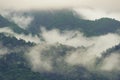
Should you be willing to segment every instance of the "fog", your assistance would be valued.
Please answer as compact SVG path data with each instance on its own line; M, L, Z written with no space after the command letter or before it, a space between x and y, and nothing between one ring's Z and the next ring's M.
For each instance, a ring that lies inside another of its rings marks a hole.
M15 0L10 1L8 0L0 0L0 6L2 10L2 8L6 9L10 9L9 8L22 10L35 9L54 9L58 8L56 9L63 8L68 8L83 7L88 7L101 9L109 11L109 10L112 11L118 11L120 10L119 5L120 1L118 0L109 0L111 1L107 0L103 1L105 0L29 0L31 1L27 0L19 0L21 1Z
M63 64L65 64L68 68L68 64L70 66L82 66L88 69L89 70L112 71L113 69L118 70L119 57L120 55L117 55L113 53L113 55L109 55L111 56L104 59L100 64L102 65L98 67L96 64L96 62L98 58L102 58L103 53L106 52L107 49L111 48L120 43L120 37L119 35L115 33L111 33L104 35L91 37L87 37L83 35L84 34L78 31L63 31L61 34L60 30L56 29L51 30L47 30L44 28L41 29L41 34L40 34L44 40L42 43L32 48L30 48L30 52L27 52L29 57L27 57L27 59L29 62L31 66L31 67L34 71L38 71L38 72L42 70L49 71L54 71L55 66L53 66L53 63L56 62L59 66ZM48 49L49 49L53 46L58 47L58 44L60 44L68 46L74 48L66 52L65 55L61 57L56 59L55 57L55 59L51 56L55 56L57 54L61 54L59 52L57 53L56 49L52 49L52 53L51 54L51 49L49 52ZM41 52L42 54L42 55L46 54L46 56L41 56ZM48 51L47 52L43 53L44 51ZM55 51L56 54L55 54L54 54ZM50 56L47 55L52 55ZM57 60L59 59L60 61ZM61 62L62 60L62 64ZM44 58L46 59L43 59ZM112 65L114 66L111 66ZM109 66L111 67L108 67Z
M5 36L15 37L19 40L20 39L22 39L26 41L26 42L30 42L39 43L41 42L39 37L37 35L33 36L31 35L33 34L26 35L23 33L19 34L14 32L15 31L11 31L13 30L8 27L3 27L5 28L0 28L0 33L5 33L7 35Z
M9 52L8 48L3 46L1 42L0 45L0 56L3 55L9 54L7 53Z
M97 59L99 58L103 58L103 56L102 56L107 49L111 48L120 43L120 37L118 34L114 33L109 33L104 35L98 36L88 37L84 36L82 32L78 31L70 30L72 31L63 30L62 32L58 29L56 29L48 30L43 27L40 29L41 31L38 35L42 37L35 36L22 34L18 34L13 31L9 28L5 27L0 29L0 33L4 33L7 36L11 37L15 37L18 39L22 39L26 41L27 42L29 41L37 44L35 46L26 48L26 50L20 47L19 48L15 48L12 50L8 49L10 48L4 47L1 43L0 50L1 51L0 55L5 55L11 52L17 52L21 51L21 50L25 52L25 57L29 65L33 71L38 72L53 72L57 70L62 71L66 70L62 68L62 66L65 66L67 71L68 69L66 68L70 67L73 69L76 68L73 66L80 66L84 67L89 70L106 71L120 70L119 68L120 64L120 60L119 62L120 57L119 52L115 53L113 53L107 57L102 60L99 64L96 64ZM63 55L59 52L64 51L62 47L62 46L66 46L64 55ZM43 40L44 41L41 41L41 37ZM57 65L59 66L55 66L54 63ZM69 49L66 49L67 48Z
M4 45L4 44L1 40L0 42L0 57L3 56L8 55L6 54L16 53L20 53L25 51L26 49L26 52L29 47L23 46L15 46L17 47L13 46L10 48L8 46Z
M89 8L81 8L83 9L79 8L74 8L73 10L79 15L83 17L83 19L90 20L94 20L99 19L105 17L115 19L119 21L120 21L120 14L119 16L120 13L119 12L109 11L104 11L99 9Z
M9 10L4 10L0 12L1 15L5 18L12 22L13 22L23 29L24 29L28 28L30 24L34 19L34 17L33 16L25 15L21 12L22 13L18 12Z
M10 37L14 37L18 39L18 40L22 39L26 42L30 42L34 43L34 45L28 46L21 46L13 47L11 50L9 47L5 46L0 41L0 57L11 53L23 53L24 57L27 62L27 67L29 67L32 71L41 73L42 72L52 73L65 74L69 73L74 75L74 72L78 74L80 68L84 69L86 70L82 70L89 79L88 75L93 73L92 77L97 71L97 75L100 71L100 76L98 74L96 77L100 77L101 73L105 74L103 77L104 77L108 74L106 74L106 72L111 74L114 76L113 72L119 72L120 70L120 51L109 53L105 57L104 55L108 50L117 45L120 44L120 34L115 33L110 33L98 36L94 36L90 37L85 36L84 33L76 30L64 30L62 31L56 28L48 30L43 26L45 25L40 25L40 32L36 35L32 35L30 32L28 35L23 33L19 34L15 32L8 26L4 27L5 28L0 28L0 33L3 33L5 36ZM0 0L0 15L7 19L11 22L13 22L26 31L27 29L34 19L34 11L38 12L39 15L39 11L44 11L65 10L70 10L77 15L79 15L81 19L82 18L88 20L94 20L99 19L105 17L114 19L120 21L120 0ZM33 15L30 15L29 12L32 12ZM86 72L85 71L90 71L86 74ZM108 75L111 79L111 75ZM118 32L119 33L119 29Z
M53 10L66 9L70 9L74 10L80 14L82 14L79 16L84 16L84 19L94 20L102 17L107 17L116 19L120 21L120 14L119 16L120 12L120 4L119 6L120 1L118 0L19 0L21 1L15 0L0 0L0 11L6 10L15 11L21 11L38 10ZM31 18L24 19L26 18L19 16L19 18L15 17L14 16L13 20L17 19L17 22L22 22L20 21L25 20L25 22L30 21L31 21ZM23 23L19 25L27 25L27 24L23 22Z
M30 64L30 66L31 66L33 71L38 72L47 71L51 71L52 67L51 64L51 60L50 62L49 58L45 60L44 59L42 60L41 52L45 49L46 46L49 46L47 45L38 45L32 48L30 48L30 52L27 52L25 55L27 59Z
M120 54L118 53L113 53L103 61L101 68L101 70L109 71L114 70L112 71L116 70L120 70L120 66L119 68L120 64Z

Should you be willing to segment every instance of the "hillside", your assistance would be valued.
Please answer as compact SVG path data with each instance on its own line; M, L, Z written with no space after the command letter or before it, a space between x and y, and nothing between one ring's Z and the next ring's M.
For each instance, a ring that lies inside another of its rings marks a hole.
M96 36L105 34L110 33L115 33L119 28L120 30L120 22L114 19L107 18L103 18L93 21L81 19L83 18L75 12L70 10L63 10L59 11L59 10L57 11L35 11L27 13L25 14L31 15L35 18L34 19L31 23L28 29L28 31L29 31L35 34L40 32L40 27L44 27L43 26L47 28L48 29L52 29L56 28L62 30L76 30L84 32L85 35L88 36Z
M1 16L0 17L0 29L7 27L11 29L11 31L15 32L13 36L11 36L12 34L0 32L0 80L120 80L120 73L119 69L120 61L119 63L120 49L120 37L119 33L120 25L120 21L114 20L116 19L107 18L103 18L92 21L90 20L85 20L76 13L74 11L68 10L58 10L56 11L32 11L24 12L23 17L25 13L25 15L34 17L34 19L26 30L21 28L16 24L5 18ZM47 29L45 32L41 32L40 28L43 27ZM78 30L78 33L74 32ZM40 41L36 41L36 39L38 40Z
M27 34L29 33L25 30L21 28L16 24L15 23L8 20L2 16L0 14L0 28L9 27L10 28L15 32L21 34L19 33L23 33Z

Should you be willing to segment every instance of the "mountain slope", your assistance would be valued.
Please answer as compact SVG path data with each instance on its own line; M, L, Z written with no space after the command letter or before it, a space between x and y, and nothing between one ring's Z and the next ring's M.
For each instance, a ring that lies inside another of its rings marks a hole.
M98 61L97 65L96 63L94 69L94 71L91 67L90 69L85 66L81 64L78 63L80 62L88 59L76 59L76 58L89 58L89 55L86 57L87 51L87 49L95 45L93 44L92 46L86 47L73 47L66 45L60 44L58 43L50 44L46 42L38 44L33 43L29 42L25 42L25 41L21 39L19 41L16 37L7 36L3 33L0 33L0 80L120 80L120 71L103 71L99 69L96 68L102 65L98 63L100 63L101 63L112 54L114 54L114 52L119 52L120 48L120 44L114 47L107 50ZM77 14L72 11L67 10L64 10L60 11L48 11L38 12L34 11L26 14L34 16L34 20L33 21L27 30L24 30L20 28L20 27L1 16L0 17L0 27L2 28L7 27L11 28L14 32L19 33L25 33L28 31L31 33L35 34L39 34L40 30L39 27L43 26L48 29L54 29L56 28L62 30L60 31L69 30L78 30L83 32L87 36L96 36L105 34L110 33L114 33L118 30L120 29L120 22L116 20L107 18L104 18L93 21L81 19ZM48 62L50 62L52 69L49 73L49 71L41 71L41 66L43 67L42 69L44 69L49 64ZM73 65L66 62L66 57L71 57L70 63L71 61L76 62L77 65ZM28 60L26 56L28 53L28 55L32 54L32 56ZM31 66L30 60L35 62L36 64L32 65ZM77 57L73 54L79 54ZM35 70L33 69L35 65ZM105 45L104 43L103 46ZM48 59L49 61L47 62Z
M72 71L71 69L73 69L68 67L64 67L67 65L65 64L61 66L63 67L59 66L58 67L58 72L34 72L33 69L32 71L27 61L26 60L24 53L24 49L23 51L17 52L9 52L8 54L0 56L0 79L5 80L14 80L12 79L19 80L34 80L32 79L37 80L78 80L76 79L85 80L113 80L111 79L119 80L119 76L116 76L115 78L112 76L102 74L104 73L96 72L91 72L83 67L79 67L75 66L77 67ZM55 45L50 47L47 52L49 53L44 52L44 55L48 54L48 57L53 55L55 57L53 58L58 58L66 54L66 52L72 49L74 49L72 50L76 49L68 46L57 44ZM8 43L4 42L4 44L7 44L3 46L7 46L9 44L12 46L7 48L9 48L16 47L18 44L19 48L21 45L22 47L27 46L29 45L29 47L34 45L30 45L30 44L31 43L26 43L21 40L19 40L12 38L14 39L10 38L13 40L13 43ZM59 72L62 72L64 68L65 68L65 71L69 70L67 74L67 72L61 73ZM56 64L58 64L54 66L54 67L61 64L57 63L54 64ZM1 38L0 40L4 41L4 38ZM19 44L14 42L17 42L18 40ZM6 36L2 35L0 35L4 37ZM12 44L15 43L16 45ZM28 49L23 48L26 50ZM7 38L9 38L8 36ZM57 62L56 60L55 62ZM57 71L57 67L56 70ZM69 72L70 71L72 72Z
M44 27L43 26L47 28L47 29L51 29L56 28L62 30L78 30L84 32L85 35L90 36L94 36L101 35L109 33L115 33L119 28L120 30L120 22L114 19L107 18L103 18L93 21L81 19L79 15L78 17L78 14L73 11L69 10L59 10L61 11L57 10L59 11L32 11L27 13L26 11L26 14L31 15L35 18L34 19L31 23L28 29L28 31L33 32L31 33L36 34L40 32L40 27Z
M14 32L18 33L22 33L26 34L29 33L25 30L21 28L16 24L13 22L11 22L3 17L3 16L0 15L0 28L8 27L14 31Z

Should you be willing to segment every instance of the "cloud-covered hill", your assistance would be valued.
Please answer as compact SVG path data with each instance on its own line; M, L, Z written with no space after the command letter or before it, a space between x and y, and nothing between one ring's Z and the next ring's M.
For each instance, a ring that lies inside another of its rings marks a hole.
M22 13L16 12L10 12L7 16L2 14L2 16L0 16L0 48L0 79L3 80L14 80L12 79L19 80L54 80L119 80L120 70L119 65L120 67L120 56L119 52L120 48L119 46L120 42L120 36L119 32L120 26L120 22L114 19L108 18L103 18L92 21L90 20L85 20L80 17L76 12L69 10L63 10L57 11L59 10L55 11L36 11L20 12ZM22 27L17 25L19 25L24 22L28 25L24 28ZM29 21L30 17L32 19ZM19 24L16 23L19 22Z

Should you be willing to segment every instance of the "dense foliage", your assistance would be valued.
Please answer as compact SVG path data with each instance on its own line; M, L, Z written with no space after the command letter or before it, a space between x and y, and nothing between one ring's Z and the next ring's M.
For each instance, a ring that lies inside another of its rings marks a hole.
M35 72L32 70L31 70L30 66L25 58L24 51L25 50L27 50L27 48L36 45L35 43L27 42L21 39L19 41L17 38L4 35L2 32L0 35L0 45L3 45L0 48L5 47L11 50L13 50L17 48L22 50L13 52L9 52L5 55L0 55L0 80L120 80L120 72L118 72L115 76L111 76L111 74L100 72L94 71L96 72L91 72L85 68L83 67L73 66L76 67L72 72L68 72L66 71L72 68L66 67L66 64L61 64L61 66L58 65L56 61L54 64L54 65L58 67L56 68L55 72ZM34 16L34 20L32 22L29 26L31 26L26 30L24 30L21 28L16 24L8 20L1 16L0 17L0 28L7 27L11 28L14 32L19 33L23 33L27 34L29 32L34 34L38 34L40 31L39 27L43 26L50 30L50 29L57 28L61 30L78 30L84 32L85 35L88 36L96 36L106 34L111 32L114 33L118 30L120 29L120 22L116 20L107 18L102 18L94 21L86 20L80 18L77 13L73 13L73 11L68 11L65 10L61 11L53 11L55 12L47 11L43 11L41 12L37 11L33 12L29 12L28 16L29 15L33 15ZM58 58L66 54L66 51L74 50L75 48L72 47L59 44L54 45L56 46L52 46L43 54L49 53L49 55L47 54L48 57L54 54L53 58ZM112 48L107 50L103 56L102 59L104 58L111 53L120 50L120 45L116 45L116 46ZM59 73L57 72L58 70L57 69L59 69ZM101 59L97 60L100 61Z
M78 17L78 14L72 11L66 10L62 10L60 11L50 11L32 12L28 13L33 16L34 16L34 19L29 26L31 26L27 29L31 32L35 34L38 33L39 33L40 29L40 27L44 27L43 26L47 28L48 29L55 29L53 28L64 30L78 30L84 32L85 35L88 36L95 36L105 34L112 32L113 33L117 31L119 28L120 30L120 22L114 19L107 18L103 18L93 21L81 19L79 15Z

